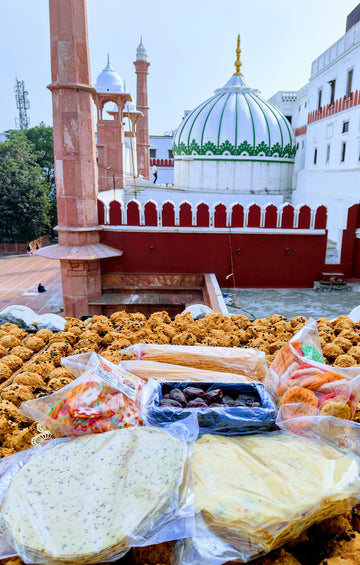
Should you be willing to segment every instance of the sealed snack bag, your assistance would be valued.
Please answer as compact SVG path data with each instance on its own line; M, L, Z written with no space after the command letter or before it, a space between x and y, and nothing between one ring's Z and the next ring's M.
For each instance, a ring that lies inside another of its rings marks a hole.
M149 361L153 361L191 367L198 369L220 372L226 372L244 375L254 381L264 381L268 371L268 367L265 354L261 351L258 351L250 348L230 347L187 346L164 344L166 345L150 344L135 344L123 350L123 353L134 354L136 359Z
M21 562L73 565L78 564L94 564L117 561L132 547L164 542L192 535L193 513L192 496L188 473L188 447L183 439L160 430L138 427L70 438L58 438L36 447L5 458L0 462L0 559L18 555Z
M143 386L143 381L131 373L93 353L90 358L85 371L81 376L63 388L51 395L28 401L22 404L19 409L20 413L39 422L55 436L75 436L90 433L99 433L142 424L140 413L140 399Z
M233 437L205 435L195 442L191 462L191 469L194 485L196 524L196 534L190 539L178 542L176 565L219 565L232 561L246 563L261 555L265 554L296 538L313 524L349 511L359 499L360 471L359 458L351 453L345 454L340 450L319 439L311 439L282 432Z
M270 390L272 391L279 410L278 421L297 419L302 429L312 424L310 419L318 415L329 416L350 420L354 417L360 394L360 367L342 368L325 365L322 357L320 344L315 320L310 320L281 350L271 366L271 373Z
M213 371L178 365L167 363L163 363L155 361L133 360L124 360L119 362L119 366L123 367L132 373L146 381L150 379L168 381L191 381L214 382L234 382L241 383L252 382L253 379L244 375L228 372Z

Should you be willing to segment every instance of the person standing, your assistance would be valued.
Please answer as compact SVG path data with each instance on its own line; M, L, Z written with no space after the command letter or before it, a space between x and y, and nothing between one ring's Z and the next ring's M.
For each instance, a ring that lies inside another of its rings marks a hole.
M32 250L31 247L30 243L28 243L27 248L27 255L31 255Z
M152 173L154 177L154 179L153 183L155 184L157 180L158 171L156 165L153 165L152 169Z

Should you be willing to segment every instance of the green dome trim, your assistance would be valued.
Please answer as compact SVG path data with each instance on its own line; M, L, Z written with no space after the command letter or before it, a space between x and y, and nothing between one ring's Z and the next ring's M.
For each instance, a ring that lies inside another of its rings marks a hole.
M209 151L214 155L224 155L225 152L233 156L242 156L244 153L247 156L259 156L262 152L266 157L271 157L277 154L279 158L283 158L294 159L296 152L296 147L291 144L287 144L284 148L278 142L272 146L268 145L263 141L254 147L246 140L236 147L227 140L218 146L211 142L207 142L201 147L194 138L189 145L182 142L177 146L173 143L173 154L178 156L195 154L199 156L205 156Z
M240 160L248 156L251 158L259 156L259 160L275 158L293 160L296 152L295 136L290 125L284 115L274 106L262 98L257 91L248 87L242 76L233 75L223 88L216 90L215 94L186 115L175 134L173 140L173 154L181 159L181 155L207 156L232 155Z

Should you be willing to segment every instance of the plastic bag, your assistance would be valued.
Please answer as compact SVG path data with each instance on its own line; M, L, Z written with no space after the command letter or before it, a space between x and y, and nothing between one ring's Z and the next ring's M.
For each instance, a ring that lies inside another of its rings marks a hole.
M323 363L319 338L315 320L310 320L281 350L271 366L269 374L273 379L266 382L272 392L279 408L278 423L284 420L296 420L295 424L301 425L301 429L311 426L312 418L318 415L331 416L349 420L354 417L360 394L360 367L345 368L333 367Z
M224 347L191 346L171 345L143 344L134 344L122 351L127 354L134 354L137 359L141 360L156 361L191 367L198 369L234 373L246 376L255 381L263 381L266 376L268 368L265 353L250 348Z
M75 438L62 438L6 458L0 465L0 485L5 485L0 514L0 548L8 548L0 558L18 554L27 563L95 563L118 560L134 545L140 546L168 541L192 534L193 520L192 496L188 478L187 447L182 441L161 430L140 427ZM15 467L10 485L8 479L12 461Z
M318 439L335 447L344 453L353 453L360 457L360 422L345 420L335 417L329 416L314 416L311 420L311 427L307 417L299 417L295 419L278 421L277 425L282 430L293 433L301 433L302 436L312 439Z
M297 436L280 431L261 435L231 437L205 435L195 443L191 463L194 485L196 521L196 533L194 537L178 543L174 562L178 565L219 565L231 560L246 562L270 551L297 537L312 524L348 511L360 501L360 461L354 454L346 454L322 441Z
M240 435L254 433L271 429L274 425L277 413L275 405L262 383L243 383L159 382L150 382L145 386L142 401L142 418L147 425L165 427L170 423L178 421L185 423L188 417L195 413L199 423L200 435L207 433L230 435Z
M92 353L88 360L85 371L80 377L53 394L22 403L19 409L20 413L40 423L56 437L67 436L76 436L88 433L99 433L130 426L142 425L140 413L141 392L143 387L143 381L119 366L113 364L99 355Z
M232 373L206 370L166 363L162 363L154 361L131 360L120 361L119 366L124 368L139 377L145 380L152 379L167 381L189 381L212 382L251 382L254 380L243 375Z

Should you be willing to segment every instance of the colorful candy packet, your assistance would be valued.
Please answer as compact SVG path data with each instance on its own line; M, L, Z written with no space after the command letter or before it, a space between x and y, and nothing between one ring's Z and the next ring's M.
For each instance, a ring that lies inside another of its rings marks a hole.
M92 354L85 371L82 375L60 390L50 395L22 403L19 410L24 415L39 422L56 437L75 436L90 433L99 433L142 424L140 413L140 404L143 381L119 366L115 365L96 354Z

